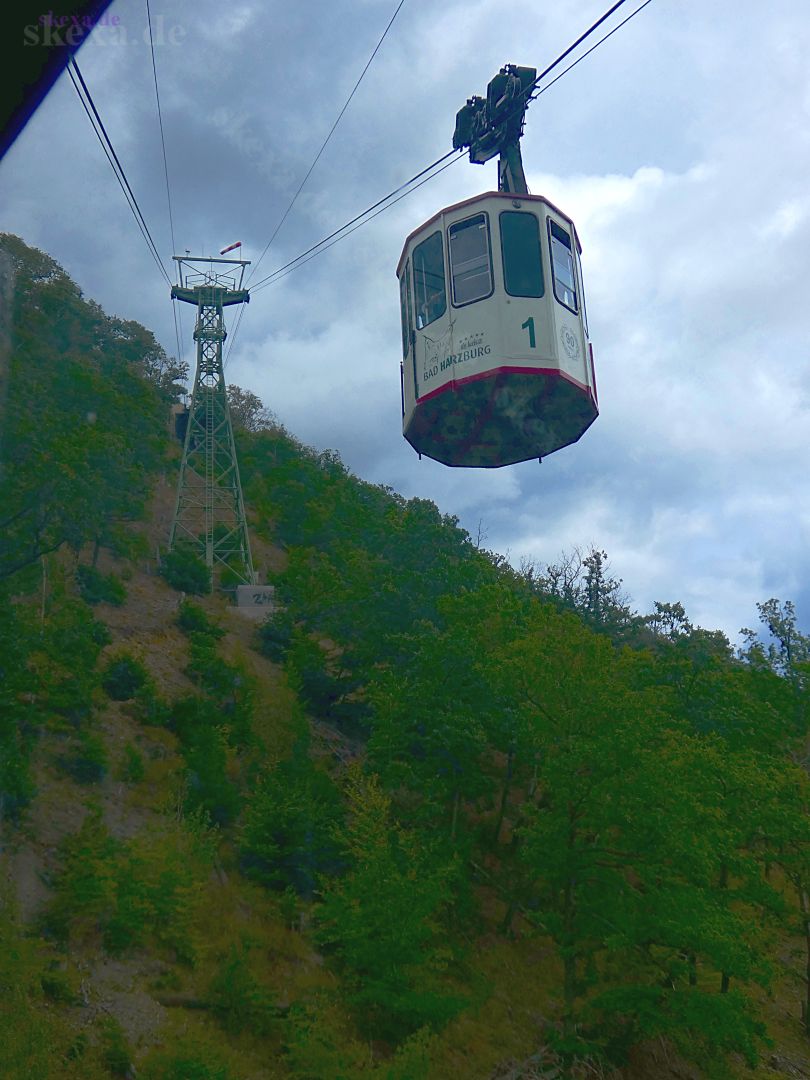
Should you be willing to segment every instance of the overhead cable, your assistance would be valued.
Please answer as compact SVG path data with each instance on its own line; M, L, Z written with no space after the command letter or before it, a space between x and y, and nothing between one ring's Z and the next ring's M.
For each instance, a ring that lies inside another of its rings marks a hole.
M332 239L390 200L398 201L393 198L439 165L446 161L449 157L459 157L462 151L451 150L444 155L426 167L355 217L289 262L255 284L252 289L254 292L273 279L283 271Z
M363 79L387 35L405 1L400 0L396 8L349 95L300 184L259 258L256 262L248 278L248 285L278 234L302 190L318 162L353 98Z
M604 42L620 29L642 10L650 4L653 0L645 0L642 4L634 10L612 29L542 88L532 95L533 99L538 97L552 86L568 72L576 66Z
M177 252L175 238L166 146L160 99L153 34L150 5L149 0L146 0L146 10L157 110L162 150L171 242L171 251L173 255ZM178 326L178 318L177 303L173 298L172 308L177 348L177 355L178 361L183 362L182 335L182 316Z
M78 96L89 118L94 131L104 151L151 253L166 283L171 287L171 282L139 205L120 162L82 74L74 57L70 61L67 70Z
M461 158L460 151L452 150L374 204L294 259L260 281L250 289L252 294L258 291L296 269L356 230L395 203ZM240 309L223 366L223 371L227 365L245 309L244 304ZM443 166L432 172L438 164ZM418 184L413 182L424 176Z
M549 74L619 8L624 4L627 0L617 0L605 13L584 32L542 72L535 78L534 83L525 93L529 93L536 89L541 80ZM607 39L611 34L607 34L598 44Z
M409 180L296 257L277 269L254 285L251 291L254 293L267 285L272 284L336 243L345 236L349 235L429 180L443 170L435 168L453 155L464 155L463 150L453 150L428 166ZM544 87L538 89L538 83L552 71L617 10L627 0L619 0L595 22L551 64L541 73L524 93L538 97L653 1L646 0L620 23L601 38L589 49L569 65ZM427 173L432 173L419 183L414 183Z
M409 195L414 191L463 158L463 153L453 152L455 157L417 183L372 213L367 212L360 216L363 220L354 219L341 229L332 234L323 241L276 271L261 285L254 287L253 292L260 288L276 282L326 250L330 248ZM347 228L356 221L353 228Z

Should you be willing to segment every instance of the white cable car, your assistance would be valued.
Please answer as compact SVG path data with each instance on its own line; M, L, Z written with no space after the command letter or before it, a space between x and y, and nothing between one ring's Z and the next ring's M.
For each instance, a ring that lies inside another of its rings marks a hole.
M522 112L516 137L514 122L507 156L502 143L492 143L482 153L501 153L501 191L481 195L444 209L408 236L398 266L402 324L402 394L403 434L416 451L450 466L496 467L545 456L578 440L598 415L592 348L589 340L580 265L581 249L573 221L546 198L527 194L519 158ZM529 78L524 75L509 99L513 102ZM532 71L509 66L500 76ZM484 99L470 99L469 108Z

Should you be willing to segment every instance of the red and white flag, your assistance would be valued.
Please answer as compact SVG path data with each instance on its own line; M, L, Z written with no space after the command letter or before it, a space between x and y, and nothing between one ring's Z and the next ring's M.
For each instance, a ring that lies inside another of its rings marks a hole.
M235 243L228 246L220 251L220 255L223 255L237 248L241 248L241 241Z

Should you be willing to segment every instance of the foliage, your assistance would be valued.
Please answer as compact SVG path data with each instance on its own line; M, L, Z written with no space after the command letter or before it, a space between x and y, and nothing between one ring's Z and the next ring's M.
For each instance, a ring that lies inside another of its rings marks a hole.
M113 1016L106 1018L102 1028L102 1059L104 1064L111 1076L125 1078L131 1074L133 1056L124 1032L120 1025Z
M198 1039L187 1037L173 1041L171 1048L166 1050L159 1049L151 1051L137 1074L145 1080L236 1080L233 1074L222 1061L217 1048L208 1041L201 1047Z
M136 784L140 782L143 778L145 773L143 758L138 748L129 742L124 745L124 757L121 768L121 776L127 783Z
M568 554L563 554L558 563L547 565L539 571L532 565L524 567L523 574L533 590L543 599L550 600L562 610L576 612L586 624L596 631L606 633L616 641L625 642L635 639L639 619L631 613L626 596L622 591L622 581L612 577L607 553L591 545L586 555L578 547Z
M746 888L758 875L745 849L752 835L741 808L757 804L768 789L769 779L741 759L739 777L729 777L728 760L715 744L688 735L662 711L662 697L636 686L643 657L615 653L606 638L592 634L578 621L537 607L527 630L492 658L500 678L517 689L536 747L538 801L527 809L521 857L533 870L542 932L556 942L563 968L563 1028L558 1048L567 1059L605 1046L604 1037L618 1021L614 1016L601 1031L586 1021L594 1001L607 1002L617 979L625 1007L635 993L641 1003L665 973L667 991L658 997L677 996L691 984L687 957L730 978L768 983L768 967L762 962L765 944L757 928L773 899L762 885ZM695 1042L710 1035L708 1010L688 1012ZM746 1000L741 997L724 1003L741 1023ZM647 1034L662 1034L670 1004L658 1009L663 1027Z
M86 1037L77 1038L75 1031L63 1017L59 1006L74 1003L75 997L70 993L68 978L58 977L41 944L28 934L17 916L8 886L4 880L0 886L0 998L0 1075L9 1080L41 1080L109 1080L109 1073L95 1047L90 1045Z
M144 687L149 680L149 674L143 663L133 656L123 653L113 658L106 667L102 675L102 687L110 698L117 701L124 701L132 699L140 689Z
M96 666L101 649L109 640L109 634L105 626L94 618L85 603L60 597L47 614L37 638L32 640L28 663L30 672L38 683L38 705L45 716L54 715L77 727L90 716L93 708L93 696L99 682Z
M76 578L82 599L87 603L92 605L102 602L106 602L119 607L124 604L127 594L125 586L115 574L104 575L92 566L80 565L76 571Z
M546 966L526 988L492 983L493 1010L538 999L567 1076L582 1062L621 1064L641 1042L663 1038L714 1079L734 1054L751 1064L767 1040L761 1018L784 934L810 943L810 795L805 763L809 712L810 639L798 629L794 605L774 599L758 605L762 636L748 630L736 656L725 636L693 626L680 602L656 602L647 616L632 612L601 548L515 572L430 503L357 480L333 451L315 452L294 440L247 390L229 393L248 499L268 538L286 549L284 569L273 576L281 606L258 630L259 649L286 670L270 674L280 701L263 700L246 667L218 645L224 631L202 606L184 600L176 621L186 636L195 695L168 704L132 655L98 661L111 636L87 605L124 599L122 582L95 569L100 546L137 556L132 521L141 516L166 441L164 415L186 373L141 326L106 317L49 258L8 237L1 243L16 268L14 347L0 506L0 579L0 810L19 821L34 793L31 759L39 728L49 728L70 750L61 763L82 783L98 781L107 767L104 743L91 722L100 684L143 723L166 724L177 737L184 767L170 817L154 819L127 841L112 837L97 806L60 846L41 946L26 935L0 897L0 1073L89 1079L128 1071L131 1053L115 1025L70 1031L58 1016L77 999L71 971L47 960L48 936L65 948L101 945L114 955L140 948L186 965L211 956L198 979L220 1030L149 1052L137 1071L151 1080L220 1080L249 1072L213 1044L285 1041L285 1067L292 1076L412 1080L448 1074L451 1041L487 1024L484 1010L443 1029L469 1003L456 988L474 986L486 1008L485 961L463 947L471 936L486 950L497 933L535 937ZM282 913L290 956L316 942L327 956L328 974L295 963L289 1018L280 1024L262 951L244 926L256 901ZM234 826L222 840L230 882L215 897L237 900L241 930L223 944L200 937L218 839L211 825ZM279 759L262 760L264 734L291 698L292 709L343 728L341 736L318 722ZM176 589L203 594L211 586L207 568L187 547L167 555L163 572ZM45 555L67 545L78 554L90 545L93 563L75 572L82 603L60 581L68 560ZM118 775L134 785L145 773L136 744L124 743ZM150 770L150 779L178 778L171 752ZM364 763L347 769L323 752L325 744ZM239 879L238 870L279 894L270 899ZM805 1028L810 1030L810 980L804 979ZM483 1037L508 1042L507 1024ZM311 942L296 936L312 913Z
M108 951L116 954L147 942L172 953L184 962L193 962L198 948L193 927L213 858L213 841L205 824L192 818L189 822L159 821L127 843L113 839L104 825L99 807L91 808L78 832L66 837L59 850L61 869L55 881L54 894L44 916L44 927L61 941L101 938Z
M349 823L339 834L351 867L345 877L327 884L318 918L318 939L335 959L359 1026L369 1034L397 1043L424 1026L440 1028L463 1006L463 998L446 985L445 976L453 956L447 944L443 919L452 901L453 881L458 872L458 864L438 858L416 836L391 822L390 800L374 777L366 778L355 769L348 781Z
M331 721L350 731L362 730L366 725L369 707L357 692L361 684L356 671L356 662L343 651L333 650L331 656L306 630L295 628L292 633L286 656L286 668L299 699L311 714Z
M108 761L106 749L103 739L98 733L82 729L76 737L74 749L60 761L63 767L77 782L84 784L99 783L105 776L108 769Z
M264 406L260 398L252 392L231 383L227 387L227 396L230 415L233 426L249 432L255 432L278 426L278 421L274 414Z
M324 1076L352 1080L365 1076L368 1057L367 1049L353 1037L345 1020L334 1007L323 999L294 1005L286 1027L286 1060L292 1076L299 1080L322 1080Z
M722 1058L734 1048L751 1059L763 1035L745 986L770 981L771 931L784 916L784 905L765 877L788 833L799 836L798 819L779 819L773 796L785 753L802 753L796 736L807 728L803 646L791 608L771 601L760 613L775 643L735 659L726 638L693 626L679 603L657 603L648 617L632 612L601 548L564 557L558 565L512 571L499 557L480 551L454 521L423 500L406 500L353 478L333 452L311 452L279 428L240 437L247 497L287 550L286 568L274 577L281 609L259 629L260 650L284 667L307 711L368 739L368 756L390 804L375 857L356 866L345 843L355 815L342 833L345 875L322 882L327 945L357 1016L358 970L379 1002L385 995L370 960L338 937L341 919L349 941L352 905L372 913L364 940L387 950L365 893L375 859L401 867L404 836L429 846L438 838L479 867L506 907L502 926L508 933L519 910L553 946L561 966L559 1047L569 1068L577 1055L619 1057L638 1039L664 1034L695 1056ZM247 805L242 834L244 865L279 888L285 884L281 846L305 811L269 776ZM369 999L362 1009L368 1029L378 1035L384 1026ZM698 986L713 985L721 1001L701 1009ZM408 1030L396 1007L386 1009L392 1029ZM422 892L403 882L400 887L416 905ZM280 838L270 823L285 822Z
M180 606L177 622L179 628L188 634L201 634L213 639L218 639L222 637L224 632L211 618L200 605L186 599Z
M292 1007L286 1029L286 1062L295 1080L322 1080L327 1077L349 1080L422 1080L429 1075L430 1056L436 1039L428 1027L422 1028L401 1043L393 1055L374 1064L368 1048L356 1037L346 1019L334 1002L323 995L316 999Z
M162 556L160 572L170 586L179 591L196 595L205 595L211 592L211 578L209 569L192 548L177 546Z
M56 883L54 894L44 917L45 929L59 940L66 940L71 936L85 937L108 921L114 908L115 892L115 860L119 846L109 834L103 822L100 809L95 807L89 810L78 832L67 836L61 844L59 854L62 868Z
M152 681L148 680L137 692L130 707L132 715L143 724L160 727L168 725L171 717L171 706L158 695Z
M277 596L289 614L261 633L270 648L284 649L291 620L319 638L328 638L340 648L340 668L355 675L358 668L386 661L402 661L401 637L419 620L435 621L438 598L493 580L497 571L486 555L476 549L456 519L439 513L433 502L419 499L405 500L391 490L359 481L348 472L334 451L318 453L301 446L282 429L274 428L240 440L241 468L248 496L259 515L273 522L275 536L289 548L288 568L276 578ZM282 640L274 647L269 640L278 628Z
M190 809L200 810L210 815L216 825L229 825L238 814L241 802L239 792L229 773L233 752L227 729L222 723L221 707L212 700L199 697L188 697L175 702L170 709L170 726L178 733L186 766L186 802Z
M238 789L228 776L231 750L226 733L222 727L208 726L200 729L184 746L184 755L187 767L187 801L189 808L205 811L216 825L227 826L237 817L241 802Z
M2 235L0 245L14 269L12 349L2 449L4 465L0 486L0 578L13 576L46 554L68 544L77 552L87 542L104 538L115 523L141 518L152 479L160 466L164 401L155 385L144 377L147 358L159 349L150 333L136 324L108 318L97 305L84 299L79 289L54 261L12 236Z
M443 635L433 626L419 626L412 639L412 658L406 667L386 668L374 674L369 693L374 709L374 722L368 749L370 761L390 791L410 792L409 813L413 819L436 823L438 815L446 819L452 839L457 834L459 801L476 799L491 790L491 781L480 765L487 748L487 718L492 716L497 706L470 657L472 645L464 629L454 624L451 631Z
M34 787L30 769L30 762L38 716L31 700L33 693L31 676L27 664L32 646L32 634L26 622L6 597L0 596L0 822L7 817L16 820L33 795Z
M278 1011L269 993L257 978L251 967L249 947L243 944L232 946L229 952L222 957L209 988L208 999L225 1031L232 1034L247 1030L259 1035L269 1034L278 1015Z
M303 898L312 899L318 875L335 872L341 863L333 829L341 814L341 803L336 786L326 773L312 763L306 741L300 739L294 748L292 757L268 771L256 786L246 806L242 827L240 847L243 867L248 874L270 887L282 889L290 884Z
M283 662L292 641L294 629L294 619L288 610L279 607L259 627L258 632L259 646L260 652L274 662Z
M219 722L227 733L232 746L244 747L251 739L251 723L255 693L253 681L240 663L229 663L216 652L216 641L219 634L215 631L213 636L206 633L194 633L190 635L190 662L186 670L189 677L199 685L209 700L216 705L219 713Z

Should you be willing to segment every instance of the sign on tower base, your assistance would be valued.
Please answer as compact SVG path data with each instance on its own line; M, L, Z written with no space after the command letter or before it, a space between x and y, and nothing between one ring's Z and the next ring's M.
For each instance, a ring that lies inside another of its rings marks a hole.
M272 613L275 609L274 586L270 585L238 585L236 592L237 609L239 613L256 620L260 620Z

